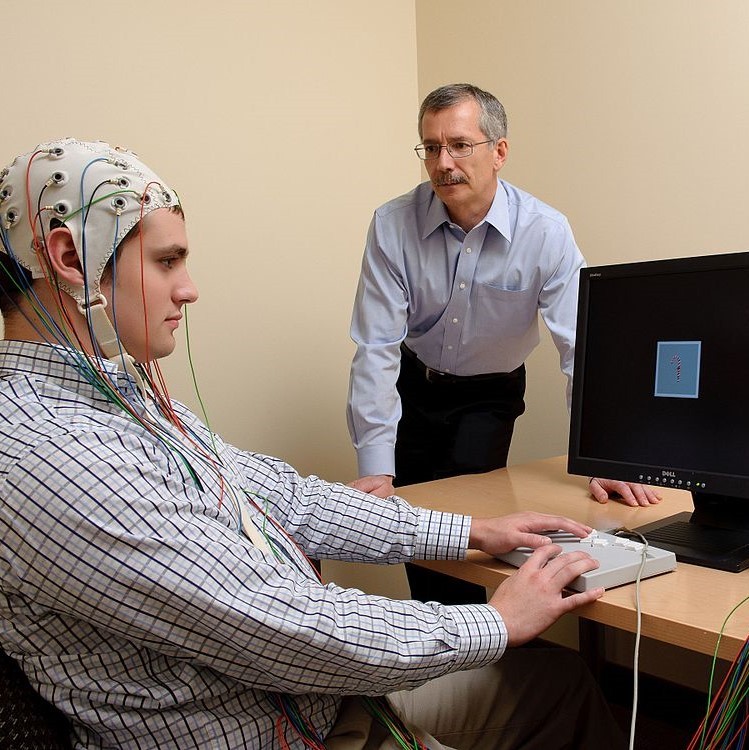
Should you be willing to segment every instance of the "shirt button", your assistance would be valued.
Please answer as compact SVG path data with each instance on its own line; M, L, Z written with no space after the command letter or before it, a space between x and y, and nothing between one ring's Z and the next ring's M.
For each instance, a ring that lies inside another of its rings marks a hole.
M453 325L454 324L458 323L458 318L453 318L452 321Z
M467 249L466 247L466 253L470 253L469 254L472 252L472 248L468 247Z
M466 285L465 282L461 282L459 285L460 290L465 289Z
M453 346L452 345L448 345L447 348L448 350L452 350L453 348Z

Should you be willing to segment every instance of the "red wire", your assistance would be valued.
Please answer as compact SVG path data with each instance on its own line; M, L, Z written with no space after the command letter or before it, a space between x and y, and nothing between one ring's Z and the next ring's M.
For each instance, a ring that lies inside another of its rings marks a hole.
M718 702L723 700L722 694L731 678L731 674L741 658L743 650L749 643L749 639L747 639L742 649L732 662L731 666L727 671L721 684L715 694L704 718L700 723L698 728L688 746L686 750L696 750L697 743L701 742L703 733L703 727L707 727L705 730L705 737L707 741L707 734L710 730L711 726L715 725L717 718L716 716L711 717L718 705ZM741 725L746 727L749 717L748 716Z

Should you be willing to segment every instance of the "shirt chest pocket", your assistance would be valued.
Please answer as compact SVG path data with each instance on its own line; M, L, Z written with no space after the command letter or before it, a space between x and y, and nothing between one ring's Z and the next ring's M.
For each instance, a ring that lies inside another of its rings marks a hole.
M524 335L536 321L538 309L538 292L534 289L511 290L479 283L476 288L476 306L473 312L476 323L475 331L478 335L498 337L516 337Z

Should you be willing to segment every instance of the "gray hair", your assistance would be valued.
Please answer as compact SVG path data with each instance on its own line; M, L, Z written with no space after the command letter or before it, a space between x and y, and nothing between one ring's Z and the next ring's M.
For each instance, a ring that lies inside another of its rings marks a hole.
M449 108L463 102L467 99L474 99L480 106L479 126L481 130L488 139L496 141L507 136L507 118L503 105L491 94L471 84L461 83L447 85L437 88L426 96L421 105L418 117L418 126L419 138L423 137L422 126L423 117L428 112L434 112Z

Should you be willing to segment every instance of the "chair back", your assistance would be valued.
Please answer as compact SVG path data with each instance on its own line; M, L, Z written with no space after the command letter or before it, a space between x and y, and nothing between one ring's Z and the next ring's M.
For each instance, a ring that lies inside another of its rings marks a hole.
M19 665L0 648L0 750L71 750L69 726L63 714L34 691Z

